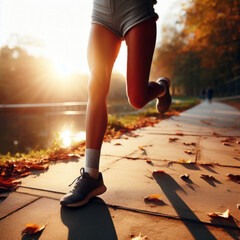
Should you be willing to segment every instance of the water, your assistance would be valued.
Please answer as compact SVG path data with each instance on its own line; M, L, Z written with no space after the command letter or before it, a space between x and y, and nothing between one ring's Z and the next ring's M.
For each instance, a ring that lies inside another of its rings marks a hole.
M8 152L14 153L19 152L23 152L27 153L32 150L43 149L50 147L56 135L56 132L63 132L70 131L72 134L76 134L80 132L85 131L85 112L81 111L62 111L54 112L56 111L38 112L22 112L0 112L0 153L5 154Z
M70 139L85 140L85 122L86 102L69 102L67 103L36 104L24 104L0 105L0 154L23 152L27 153L33 150L45 149L51 146L53 141L56 136L56 133L60 133L63 139L64 146L67 146L71 144ZM120 103L108 104L108 114L118 114L122 115L132 113L139 113L135 109L130 106L126 100ZM148 104L143 110L149 107Z

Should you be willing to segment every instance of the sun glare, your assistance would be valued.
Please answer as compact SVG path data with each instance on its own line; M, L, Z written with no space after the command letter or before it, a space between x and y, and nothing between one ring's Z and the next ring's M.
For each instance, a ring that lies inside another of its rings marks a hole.
M70 131L71 130L66 129L61 132L60 133L60 139L62 143L62 147L68 147L72 145L74 143L76 143L82 141L86 139L86 136L84 131L79 131L81 132L75 133L75 134Z
M54 65L53 63L56 72L58 72L56 73L63 77L65 77L71 74L74 70L69 67L68 65L61 63L54 62Z

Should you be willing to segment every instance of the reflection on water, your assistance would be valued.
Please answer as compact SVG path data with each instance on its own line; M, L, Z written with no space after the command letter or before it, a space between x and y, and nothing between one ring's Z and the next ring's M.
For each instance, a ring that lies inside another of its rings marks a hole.
M14 153L19 152L28 152L34 149L39 149L46 148L50 146L55 136L55 132L60 132L69 131L69 136L75 135L75 140L84 138L85 124L85 111L65 111L53 112L49 112L40 113L34 112L35 113L27 112L23 113L17 112L0 112L0 128L1 132L0 137L0 153L5 154L8 152ZM71 143L70 136L68 139L66 136L66 132L63 142L66 146Z
M0 154L23 152L27 153L32 150L46 149L46 148L50 147L57 132L59 133L62 140L63 146L69 146L73 142L81 140L85 138L85 123L86 103L80 102L69 102L67 103L58 103L36 104L14 104L0 105ZM137 113L140 111L137 111L128 104L128 102L121 102L121 103L108 104L108 114L114 114L123 115L131 113ZM148 104L143 110L149 108Z

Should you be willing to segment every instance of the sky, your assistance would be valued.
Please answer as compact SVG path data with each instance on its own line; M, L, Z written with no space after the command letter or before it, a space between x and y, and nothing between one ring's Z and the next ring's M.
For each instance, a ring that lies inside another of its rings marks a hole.
M31 54L42 55L52 60L57 71L62 74L67 74L73 71L81 73L89 73L87 62L87 47L88 39L91 23L92 0L0 0L0 47L6 45L13 47L18 43L19 39L33 39L38 40L39 44L35 46L28 44L27 49ZM169 17L177 14L179 5L182 0L158 0L155 10L159 16L157 23L158 32L157 41L161 40L160 29L163 22L169 21L173 17ZM126 44L123 42L118 58L114 66L114 70L125 75L126 69Z

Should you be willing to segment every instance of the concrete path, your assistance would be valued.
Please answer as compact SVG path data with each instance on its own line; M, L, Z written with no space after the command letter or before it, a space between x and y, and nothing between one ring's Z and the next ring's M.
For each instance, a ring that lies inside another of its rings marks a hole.
M205 102L177 116L161 121L153 127L143 128L110 143L104 143L102 148L101 169L108 191L98 198L92 199L88 205L76 209L62 208L59 204L59 198L69 190L68 184L79 175L79 169L84 165L84 158L69 162L62 161L51 165L47 172L38 172L22 179L22 185L6 199L0 202L0 240L32 239L51 240L55 239L64 240L115 240L113 239L128 240L138 236L140 232L150 240L175 239L240 239L240 210L236 207L240 202L240 182L228 180L227 173L240 174L240 112L234 108L217 102L210 104ZM45 230L30 237L21 235L25 223L47 224ZM211 212L223 212L229 208L232 217L228 219L211 219L207 214ZM144 198L151 194L160 194L162 201L157 203L146 202ZM213 175L214 180L202 179L200 174ZM182 180L179 176L186 173L190 175L189 180ZM164 170L166 173L152 174L153 170ZM168 142L175 137L175 141ZM152 161L147 164L146 160Z

